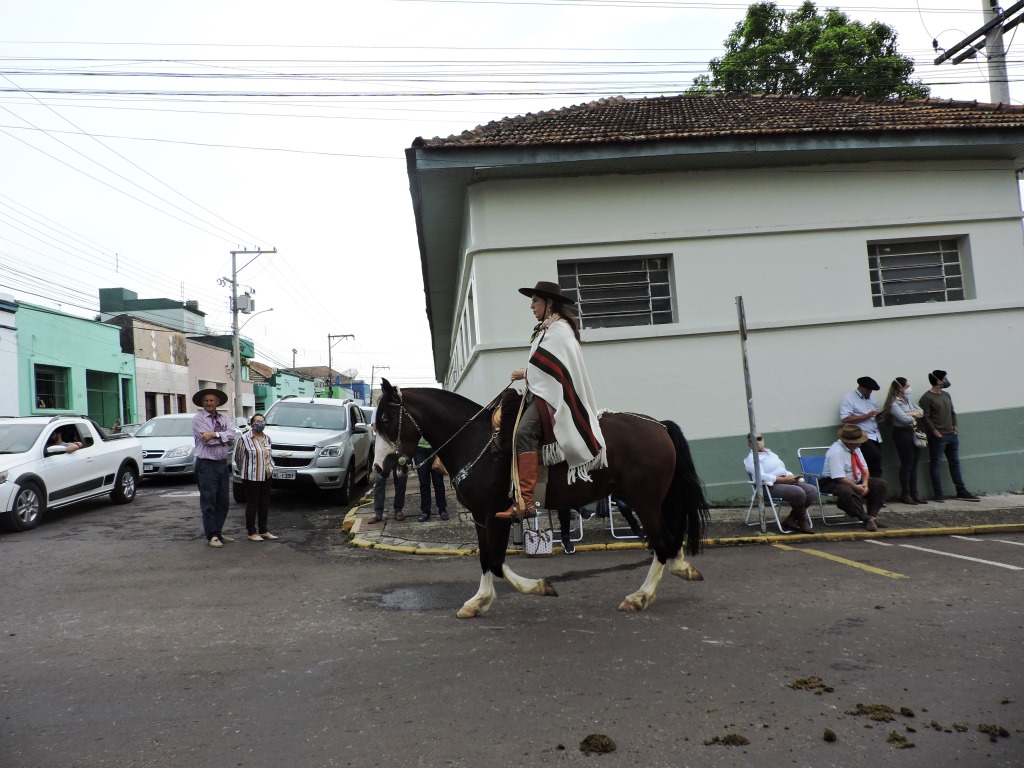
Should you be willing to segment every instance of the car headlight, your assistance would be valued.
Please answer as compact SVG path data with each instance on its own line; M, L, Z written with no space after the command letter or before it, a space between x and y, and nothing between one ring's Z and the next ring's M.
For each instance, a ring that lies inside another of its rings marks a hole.
M320 455L323 457L338 457L342 456L344 448L344 444L337 444L323 448Z
M193 451L194 445L184 445L169 451L165 454L165 458L177 458L190 455Z

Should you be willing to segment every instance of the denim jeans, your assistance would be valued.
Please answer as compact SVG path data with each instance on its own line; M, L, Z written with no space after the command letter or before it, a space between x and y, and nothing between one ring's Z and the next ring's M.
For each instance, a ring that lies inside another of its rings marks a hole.
M431 487L433 488L436 506L439 513L448 511L444 485L444 475L431 469L433 460L424 464L422 463L433 453L432 449L417 446L414 456L414 460L417 465L417 471L420 487L420 513L429 515L431 511Z
M959 452L959 439L957 434L949 433L937 438L932 434L928 434L929 454L929 467L933 492L936 498L942 498L942 481L940 473L940 464L943 453L949 466L949 471L957 494L967 494L968 492L961 475Z
M408 477L407 473L399 473L397 463L389 473L377 473L373 492L375 517L383 520L386 485L389 474L393 476L395 488L394 509L396 513L403 510Z
M229 503L229 485L231 474L230 465L225 461L219 461L197 458L196 463L196 478L200 496L200 507L204 532L207 539L222 535L222 529L228 513Z

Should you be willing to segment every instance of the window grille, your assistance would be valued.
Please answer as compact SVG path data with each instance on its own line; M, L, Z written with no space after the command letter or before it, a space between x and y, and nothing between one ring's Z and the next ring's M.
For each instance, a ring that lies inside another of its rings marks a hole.
M576 300L580 311L580 328L599 328L656 325L674 322L674 315L669 256L649 257L571 261L559 261L558 266L559 284L566 295Z
M68 369L42 365L36 365L34 369L37 404L37 408L68 410Z
M922 240L868 244L868 256L873 306L877 307L965 300L965 278L958 239L951 238L938 240Z

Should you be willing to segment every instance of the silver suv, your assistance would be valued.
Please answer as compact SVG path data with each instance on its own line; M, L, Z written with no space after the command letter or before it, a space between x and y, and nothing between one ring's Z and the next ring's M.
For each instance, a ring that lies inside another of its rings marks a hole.
M273 488L293 488L300 486L338 492L339 503L346 504L354 495L354 487L368 477L373 455L372 434L362 409L356 401L327 398L300 398L288 396L270 407L266 413L266 433L272 441L274 465ZM233 466L233 494L236 501L245 502L245 491L237 466Z

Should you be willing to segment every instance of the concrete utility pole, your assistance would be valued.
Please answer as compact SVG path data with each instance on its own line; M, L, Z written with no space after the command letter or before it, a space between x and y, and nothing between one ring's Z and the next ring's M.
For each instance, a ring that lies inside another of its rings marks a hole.
M372 397L374 384L375 374L376 370L388 370L390 366L383 366L373 365L371 371L371 383L369 396L370 398L370 405L373 405Z
M1017 2L1005 11L1000 11L997 0L982 0L983 15L987 18L986 23L935 59L933 64L938 65L949 59L954 66L968 59L975 58L981 49L987 49L987 63L990 92L990 99L992 103L1010 104L1009 80L1006 65L1006 58L1002 35L1024 21L1024 0Z
M234 390L234 417L238 420L243 414L241 394L241 371L238 314L238 289L237 274L261 255L268 253L276 254L278 250L274 249L268 251L264 249L231 251L232 265L232 274L230 279L223 278L217 282L221 284L230 283L232 291L231 304L232 315L233 353L232 357ZM238 255L250 255L254 257L240 268L237 267L237 259Z
M351 334L344 334L336 335L328 334L328 345L329 355L328 374L329 384L328 397L333 397L333 392L334 380L332 362L332 352L333 346L336 341L331 340L354 339L355 337Z

